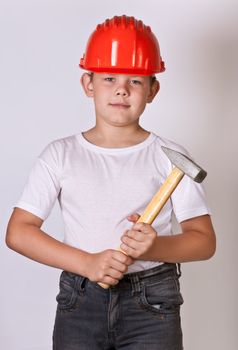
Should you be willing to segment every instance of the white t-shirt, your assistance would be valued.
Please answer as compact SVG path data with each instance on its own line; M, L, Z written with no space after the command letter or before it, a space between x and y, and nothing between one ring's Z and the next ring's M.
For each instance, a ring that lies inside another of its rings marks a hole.
M29 176L21 197L16 206L30 212L44 220L48 217L57 198L61 208L65 229L64 243L92 253L110 249L117 249L121 243L120 239L124 231L133 225L127 220L127 216L133 213L141 214L151 199L158 190L172 169L172 164L162 150L161 145L174 149L182 153L188 154L184 149L176 144L151 133L145 141L133 146L122 148L103 148L90 143L80 134L75 135L54 141L47 146L38 158ZM202 186L185 176L152 225L159 235L172 235L171 219L173 211L179 222L201 215L209 214ZM158 266L159 262L145 261L138 260L130 267L128 272L133 272Z

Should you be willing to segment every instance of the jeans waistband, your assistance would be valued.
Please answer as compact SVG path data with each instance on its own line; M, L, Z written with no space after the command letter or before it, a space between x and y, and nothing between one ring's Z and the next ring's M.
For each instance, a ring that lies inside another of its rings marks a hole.
M170 263L164 263L162 264L157 266L153 268L136 272L127 274L123 277L126 279L130 279L136 277L134 276L138 276L139 279L142 279L156 275L162 274L169 271L173 270L177 272L180 277L181 273L180 264Z
M114 289L118 289L131 288L135 292L140 292L142 283L143 284L150 283L150 281L163 279L170 275L176 276L178 279L181 275L181 273L180 264L170 263L164 263L162 264L150 269L132 273L126 274L120 282L116 285L110 288Z

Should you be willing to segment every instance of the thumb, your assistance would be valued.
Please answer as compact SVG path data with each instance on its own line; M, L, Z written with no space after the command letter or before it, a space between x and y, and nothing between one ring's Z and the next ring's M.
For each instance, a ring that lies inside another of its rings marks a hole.
M136 223L140 217L140 215L136 213L134 214L132 214L127 217L127 220L131 222Z

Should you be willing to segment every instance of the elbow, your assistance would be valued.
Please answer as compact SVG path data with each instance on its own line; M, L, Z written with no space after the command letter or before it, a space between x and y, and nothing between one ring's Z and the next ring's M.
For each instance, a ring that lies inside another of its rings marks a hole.
M6 242L7 247L14 250L15 243L14 234L14 233L10 227L8 226L5 239L5 244Z
M215 254L216 250L216 238L214 234L211 238L210 236L209 242L208 240L205 251L206 253L203 260L208 260L212 258Z
M11 250L18 251L19 249L19 236L17 228L14 225L10 224L9 224L7 228L6 236L5 238L5 242L8 248L13 249Z
M13 213L10 219L7 227L5 240L7 247L19 253L24 255L25 250L29 243L29 237L31 236L32 228L40 228L42 224L42 220L32 214L20 209L16 208Z
M215 255L216 249L216 242L213 247L212 247L210 252L209 259L213 257Z

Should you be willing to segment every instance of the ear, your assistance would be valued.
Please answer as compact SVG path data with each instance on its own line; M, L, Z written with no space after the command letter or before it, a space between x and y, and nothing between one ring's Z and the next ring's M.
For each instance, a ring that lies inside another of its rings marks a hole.
M91 97L93 97L94 93L93 91L93 87L92 76L91 78L90 73L84 73L81 77L80 81L84 91L86 95L86 96Z
M147 97L147 103L151 103L159 91L160 89L160 85L158 81L156 79L151 86L150 88L150 92Z

